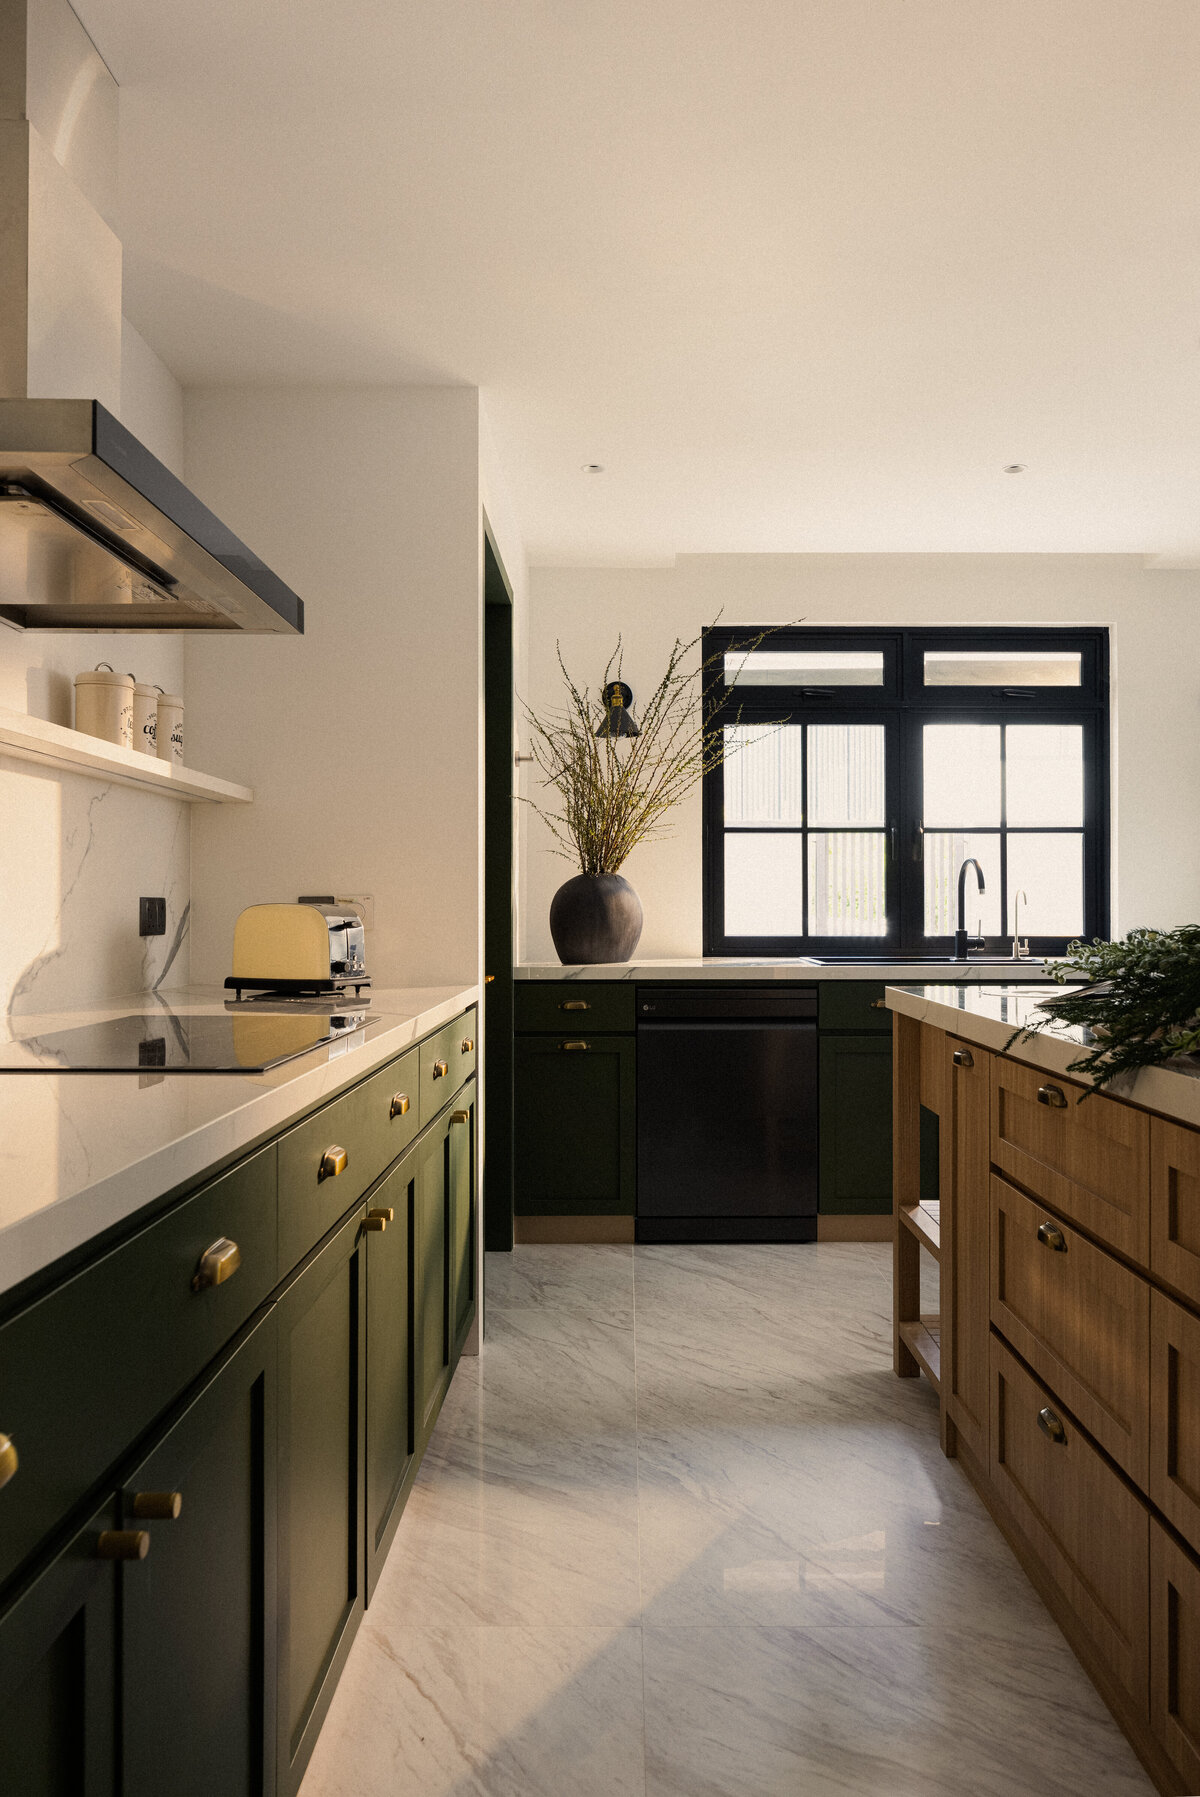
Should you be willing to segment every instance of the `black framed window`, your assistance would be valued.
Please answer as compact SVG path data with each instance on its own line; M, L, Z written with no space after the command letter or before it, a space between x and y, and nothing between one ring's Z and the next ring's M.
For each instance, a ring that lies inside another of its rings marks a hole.
M1016 918L1034 953L1061 954L1070 940L1108 932L1108 644L1103 630L786 630L751 648L761 632L717 627L706 634L706 651L724 671L708 726L726 733L727 758L704 782L706 954L950 953L956 924L958 869L969 855L983 867L986 890L979 897L968 874L966 924L996 954L1010 948Z

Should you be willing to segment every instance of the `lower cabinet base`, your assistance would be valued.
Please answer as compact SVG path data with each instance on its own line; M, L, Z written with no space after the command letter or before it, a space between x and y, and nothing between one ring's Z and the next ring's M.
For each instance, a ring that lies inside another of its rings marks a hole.
M1115 1681L1014 1520L998 1496L982 1463L970 1452L959 1435L954 1458L977 1493L1029 1579L1143 1765L1163 1797L1189 1797L1195 1786L1182 1777L1122 1687Z

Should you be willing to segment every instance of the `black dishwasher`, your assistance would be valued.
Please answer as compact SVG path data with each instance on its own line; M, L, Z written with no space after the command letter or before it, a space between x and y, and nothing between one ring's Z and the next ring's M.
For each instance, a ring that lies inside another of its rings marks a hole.
M639 990L637 1049L637 1239L646 1242L803 1242L817 1239L817 1049L815 988L762 989L713 986Z

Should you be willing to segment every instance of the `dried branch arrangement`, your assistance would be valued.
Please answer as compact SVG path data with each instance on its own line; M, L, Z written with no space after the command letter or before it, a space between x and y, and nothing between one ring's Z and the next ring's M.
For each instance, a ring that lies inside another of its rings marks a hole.
M559 649L558 658L568 698L560 711L540 712L527 704L522 707L531 731L530 748L544 787L557 795L557 806L526 800L552 831L558 853L588 874L615 874L639 842L669 833L668 814L709 771L722 763L727 753L725 729L711 727L724 702L723 652L703 658L703 633L687 642L676 639L663 677L638 712L638 735L621 737L601 728L607 713L569 674ZM604 685L621 678L622 644L619 638L605 671ZM761 635L743 650L748 655L764 639ZM736 724L737 716L724 716L723 724Z

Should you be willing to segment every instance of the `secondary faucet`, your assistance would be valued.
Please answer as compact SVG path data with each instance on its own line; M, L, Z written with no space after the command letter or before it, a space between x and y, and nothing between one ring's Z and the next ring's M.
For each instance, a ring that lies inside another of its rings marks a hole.
M967 931L965 921L965 882L968 868L974 868L977 881L978 896L982 896L986 890L983 872L978 860L973 857L966 857L961 865L958 874L958 892L957 925L955 936L954 959L965 962L970 948L982 948L986 945L983 936L971 937Z
M1030 952L1028 940L1022 943L1020 935L1020 921L1019 917L1020 907L1022 900L1028 907L1028 898L1023 888L1016 893L1014 900L1014 930L1012 952L1013 960L1027 958Z

